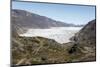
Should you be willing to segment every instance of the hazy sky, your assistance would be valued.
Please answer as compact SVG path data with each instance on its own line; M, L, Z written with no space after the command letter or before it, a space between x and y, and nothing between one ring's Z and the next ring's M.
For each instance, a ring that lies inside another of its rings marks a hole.
M53 19L67 23L81 24L85 24L90 21L94 19L95 19L95 6L86 6L74 5L56 4L41 3L29 2L12 2L12 8L15 9L19 9L28 11L34 13L44 16L46 16Z

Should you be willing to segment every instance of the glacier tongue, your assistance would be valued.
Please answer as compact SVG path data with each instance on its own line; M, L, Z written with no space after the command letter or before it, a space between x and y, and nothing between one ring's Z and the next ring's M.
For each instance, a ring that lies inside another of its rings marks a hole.
M78 32L82 27L53 27L49 29L29 29L26 33L22 34L19 34L19 36L20 36L24 37L22 36L27 37L34 37L38 36L47 38L52 39L53 39L59 43L62 43L60 44L70 42L69 38L70 39L73 35L74 37L74 34Z

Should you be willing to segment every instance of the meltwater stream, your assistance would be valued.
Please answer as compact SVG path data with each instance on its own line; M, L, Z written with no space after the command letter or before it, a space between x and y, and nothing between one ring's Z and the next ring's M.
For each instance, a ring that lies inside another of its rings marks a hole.
M78 32L82 27L51 27L53 28L45 29L29 29L26 33L22 34L20 34L20 36L24 37L22 36L27 37L34 37L38 36L47 38L52 39L53 39L59 43L62 43L60 44L70 42L69 38L70 39L73 35L74 37L74 34Z

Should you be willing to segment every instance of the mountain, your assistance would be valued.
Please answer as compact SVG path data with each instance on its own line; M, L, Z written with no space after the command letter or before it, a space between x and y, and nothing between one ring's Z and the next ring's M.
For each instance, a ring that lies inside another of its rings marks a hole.
M87 25L85 25L83 29L82 29L77 33L75 37L76 37L76 40L79 45L80 43L80 46L84 46L82 45L90 47L95 48L96 40L96 20L94 20L90 21Z
M96 40L96 20L93 20L89 22L83 29L79 31L78 36L78 42L85 42L87 43L86 46L89 45L87 46L94 47L95 46ZM82 43L80 43L80 44L81 44ZM84 44L84 46L85 46L85 45Z
M12 13L12 25L15 24L13 25L18 25L22 27L29 28L44 28L57 27L63 27L68 26L66 27L70 26L74 26L74 24L69 24L58 21L52 19L44 16L41 16L37 14L28 12L28 11L23 10L13 9L11 13Z
M75 36L71 38L75 45L73 47L69 52L72 53L76 50L78 49L79 50L83 53L84 53L84 57L83 57L79 60L86 61L92 61L96 60L96 20L96 19L89 22L88 23L88 24L83 27ZM72 51L73 49L74 47L74 51Z
M62 26L71 26L73 25L63 23L58 21L56 21L52 19L42 16L32 13L22 10L12 10L12 22L11 27L12 25L12 32L11 30L12 36L11 40L12 48L11 46L12 56L12 65L26 65L37 64L41 64L58 63L72 62L89 61L95 61L96 59L96 52L95 54L96 48L96 20L91 20L93 21L88 22L88 24L83 27L79 32L75 34L75 36L70 39L73 41L66 43L62 44L58 43L54 40L46 38L40 37L21 37L17 34L19 33L23 33L27 31L27 28L47 28L55 26L59 27Z

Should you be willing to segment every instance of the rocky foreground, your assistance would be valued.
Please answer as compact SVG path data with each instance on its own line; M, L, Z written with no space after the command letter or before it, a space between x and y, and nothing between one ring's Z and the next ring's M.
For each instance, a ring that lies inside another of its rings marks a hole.
M16 31L19 31L13 28L12 31L12 48L11 46L12 54L12 65L28 65L35 64L33 65L38 64L43 64L60 63L74 62L85 61L95 61L96 59L96 53L95 55L96 49L96 20L92 20L94 21L91 21L82 29L73 37L71 38L72 42L70 42L62 44L58 43L54 40L41 37L22 37L18 36L18 32Z

